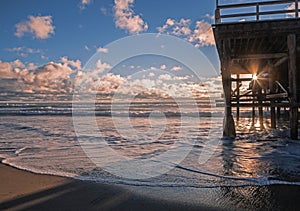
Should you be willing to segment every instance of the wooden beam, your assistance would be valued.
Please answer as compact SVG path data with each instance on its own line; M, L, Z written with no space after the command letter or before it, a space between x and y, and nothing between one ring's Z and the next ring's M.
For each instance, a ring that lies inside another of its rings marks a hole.
M288 57L286 56L281 58L274 64L274 67L278 67L279 66L288 60Z
M263 102L262 104L256 103L258 102L250 103L241 103L240 101L239 107L241 107L248 108L261 106L266 107L272 107L285 108L289 108L291 107L290 103L274 103L274 104ZM300 108L300 103L297 103L293 105L294 107L299 108ZM232 108L233 107L235 107L238 105L235 103L231 103ZM224 106L224 104L222 103L218 103L215 105L220 105Z
M230 70L231 74L251 74L251 73L247 68L247 67L242 64L237 61L239 60L231 60L231 64L230 68L231 66Z
M297 0L288 0L282 1L284 0L278 1L271 1L257 2L249 3L235 4L219 5L217 1L217 9L218 11L226 9L230 9L247 8L248 10L254 7L255 7L255 12L243 13L236 13L223 15L219 16L220 22L221 24L222 20L222 19L235 18L239 18L243 17L252 16L256 18L256 21L259 21L260 17L261 16L279 14L283 14L294 13L296 18L298 18L298 2L296 8L295 9L285 10L278 10L278 9L260 12L260 6L262 6L286 4L289 2L295 3L295 1L297 2L299 1Z
M237 93L236 92L237 97L237 102L236 115L237 123L239 122L240 116L239 99L240 101L240 86L242 85L240 80L238 79L240 79L240 75L238 73L236 77L237 81L236 79Z
M269 54L256 54L240 55L233 58L234 61L238 59L255 59L253 60L262 59L274 59L278 58L287 57L287 54L285 53L273 53Z
M275 107L271 107L271 128L276 129L276 108ZM271 104L274 104L275 102L276 101L271 101Z
M238 8L245 7L249 7L256 6L258 4L262 6L271 5L282 4L293 3L296 1L294 0L278 0L274 1L266 1L260 2L246 3L232 4L222 5L218 5L218 8L223 9Z
M262 90L260 89L258 92L258 102L259 106L258 107L259 113L259 117L260 129L263 129L263 109L262 102L263 102L261 98L262 94Z
M253 17L255 16L257 21L258 19L259 21L259 17L265 15L269 15L282 14L295 13L295 10L293 9L291 10L285 10L269 11L261 12L257 11L259 12L245 13L239 13L233 14L221 15L220 18L223 19L234 18L249 17L253 16Z
M254 80L251 78L242 78L238 77L240 78L231 78L231 81L236 82L249 81Z
M289 63L288 67L289 71L289 92L291 101L290 114L290 133L291 139L295 140L298 139L298 108L293 105L297 102L297 64L296 66L297 56L296 48L297 46L296 39L296 35L294 34L289 34L287 38L288 49L289 57Z
M295 0L295 17L298 18L299 16L299 3L298 5L299 1L297 0Z
M288 94L286 93L279 93L277 94L270 94L266 96L266 99L274 99L287 98L288 96Z
M225 98L225 113L223 131L223 135L228 137L232 137L232 138L236 136L235 126L232 114L231 101L231 93L232 85L231 78L230 65L232 64L230 58L230 39L227 39L223 40L223 54L221 57L221 68L222 80Z
M290 103L273 103L275 104L267 103L263 103L259 104L258 102L253 102L255 103L241 103L240 102L239 107L248 107L246 108L255 107L260 107L258 106L267 107L279 107L288 108L290 107ZM237 105L236 103L232 103L231 105L232 107L236 107ZM299 105L298 106L299 108Z

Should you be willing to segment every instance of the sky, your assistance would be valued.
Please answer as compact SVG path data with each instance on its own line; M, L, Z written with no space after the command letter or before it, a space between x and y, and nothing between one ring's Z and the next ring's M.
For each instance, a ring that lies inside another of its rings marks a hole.
M15 83L19 85L19 89L31 92L37 90L52 91L71 84L70 80L81 74L81 70L95 53L108 53L106 46L115 41L132 35L140 35L146 33L153 33L166 34L178 37L186 41L204 53L211 62L215 69L219 74L219 60L217 54L211 26L214 22L215 1L211 0L128 0L72 0L68 1L38 0L2 0L0 10L0 79L15 79ZM146 70L166 70L170 72L178 72L176 76L185 77L185 74L178 74L182 70L187 70L175 62L172 66L167 60L165 64L161 62L155 66L138 64L123 64L127 69ZM111 68L111 65L102 61L98 61L97 66L101 65L100 72ZM231 0L224 0L220 3L231 3L237 1ZM245 0L238 0L238 2L245 2ZM132 59L137 63L139 59ZM10 84L9 89L15 86ZM2 82L1 88L5 88ZM115 77L120 75L111 75Z
M79 59L83 64L96 52L97 48L102 47L113 41L132 34L145 33L155 33L159 32L158 27L163 27L169 19L179 23L181 19L190 20L191 28L194 28L197 21L203 20L212 23L211 17L214 12L214 1L210 0L203 0L199 1L191 0L164 0L160 1L138 0L112 1L114 0L76 0L72 1L28 0L24 1L12 0L2 0L0 10L0 31L1 41L0 45L2 61L11 61L18 59L24 62L33 62L39 65L52 61L59 61L61 57L66 56L74 60ZM127 4L131 11L122 10L123 4ZM129 14L129 18L125 17Z

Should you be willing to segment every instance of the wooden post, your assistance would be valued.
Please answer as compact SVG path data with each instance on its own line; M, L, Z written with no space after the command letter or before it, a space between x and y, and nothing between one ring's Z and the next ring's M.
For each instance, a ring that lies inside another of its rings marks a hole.
M274 84L274 76L273 71L275 71L274 67L275 68L277 67L272 66L270 61L269 59L267 68L268 72L268 84L269 82L268 86L269 90L271 90ZM275 100L271 100L270 113L271 111L271 128L276 129L276 108L273 106L275 102Z
M295 1L295 17L298 18L299 16L299 7L298 2L300 1L296 0Z
M298 139L298 109L295 105L295 104L297 100L297 67L296 63L297 55L296 56L297 51L296 50L297 46L296 39L296 35L294 34L289 34L287 38L288 49L289 55L288 67L289 71L288 70L289 75L289 79L290 109L290 128L291 134L290 132L291 139L295 140Z
M271 102L271 128L276 129L276 109L273 105L275 102L273 99Z
M253 100L252 101L253 105L252 110L252 125L254 128L255 122L255 114L256 116L255 111L255 105L254 107L255 101L255 97L256 99L255 93L254 84L253 82L252 92L252 96ZM253 74L252 77L253 79Z
M255 107L253 106L252 109L252 125L254 128L255 122ZM254 99L253 101L253 104L255 103Z
M237 101L236 114L236 119L237 123L239 122L240 114L240 108L239 106L240 102L239 104L240 100L240 83L241 83L239 79L240 79L240 75L238 73L237 75L237 79L236 84L237 88L236 97Z
M256 21L259 21L260 18L259 11L260 13L259 8L259 3L257 3L256 6Z
M215 17L215 24L220 24L221 22L220 13L220 9L218 8L219 4L219 2L220 1L216 0L216 4Z
M230 60L230 41L229 39L225 39L224 41L223 39L223 54L221 62L221 66L222 80L224 92L225 100L225 113L223 129L223 135L229 137L234 138L236 135L234 120L232 115L231 98L231 88L232 90L231 83Z
M218 7L215 11L215 22L216 24L220 24L221 22L220 8L219 10Z
M259 115L260 129L262 130L264 128L263 123L263 110L262 101L261 96L262 98L262 91L260 88L258 95L259 100L258 98L259 110Z
M280 120L281 114L281 108L279 107L277 107L277 116L276 114L278 120L279 118Z

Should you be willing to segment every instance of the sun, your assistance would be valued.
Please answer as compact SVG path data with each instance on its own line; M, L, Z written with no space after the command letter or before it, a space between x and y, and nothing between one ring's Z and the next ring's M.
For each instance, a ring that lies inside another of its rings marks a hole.
M256 81L257 79L258 81L258 76L255 74L254 73L252 79Z

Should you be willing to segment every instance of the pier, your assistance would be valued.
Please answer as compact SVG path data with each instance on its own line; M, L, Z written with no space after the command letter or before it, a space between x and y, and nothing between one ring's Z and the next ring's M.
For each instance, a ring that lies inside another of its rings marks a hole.
M213 28L216 44L221 64L221 71L225 102L225 115L223 132L223 136L236 137L236 126L239 121L241 108L249 108L252 112L252 119L258 118L262 129L264 118L271 118L271 128L278 128L277 121L283 109L289 111L290 133L290 139L298 139L298 123L300 91L300 22L299 15L298 0L294 0L260 1L252 3L245 3L227 4L221 4L218 0L216 1L215 22ZM266 110L270 112L263 112ZM264 115L268 113L269 116Z

